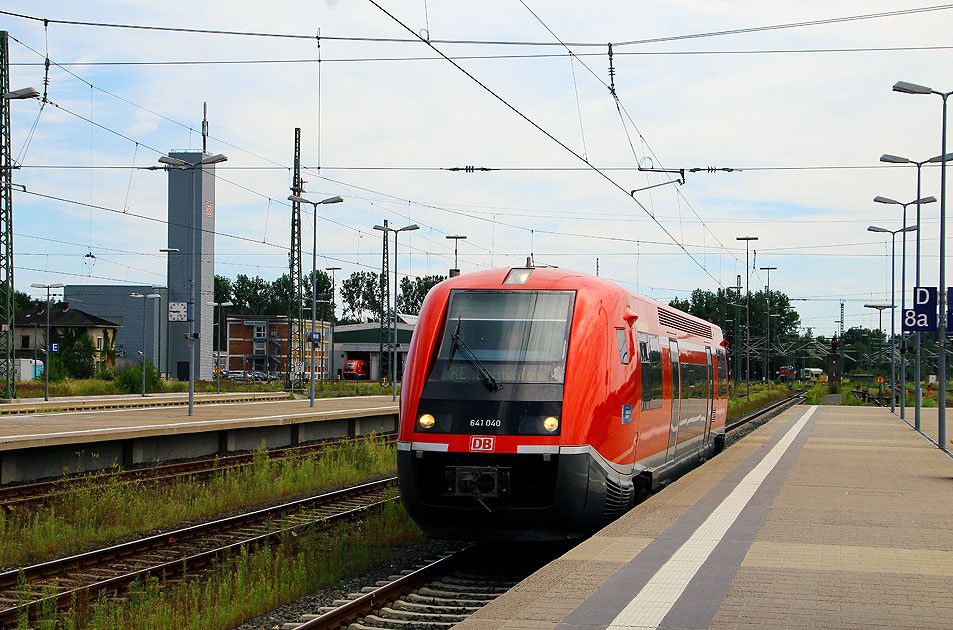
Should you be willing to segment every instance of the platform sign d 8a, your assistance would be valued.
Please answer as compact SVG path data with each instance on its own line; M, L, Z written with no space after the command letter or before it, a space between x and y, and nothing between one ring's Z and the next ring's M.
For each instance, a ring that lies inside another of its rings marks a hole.
M913 293L913 308L905 309L902 314L902 330L906 332L911 331L932 332L937 330L937 310L938 296L936 287L915 287Z

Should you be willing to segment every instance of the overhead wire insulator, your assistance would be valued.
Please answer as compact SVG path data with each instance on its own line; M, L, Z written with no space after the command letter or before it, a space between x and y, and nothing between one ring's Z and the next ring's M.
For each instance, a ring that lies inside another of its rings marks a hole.
M611 45L611 41L608 45L608 51L609 67L608 71L610 82L609 90L611 95L615 98L617 98L614 81L615 73L612 44Z

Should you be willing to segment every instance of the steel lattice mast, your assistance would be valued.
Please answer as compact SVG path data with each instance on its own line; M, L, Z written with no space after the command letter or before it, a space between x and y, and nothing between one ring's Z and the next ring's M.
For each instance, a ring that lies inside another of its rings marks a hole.
M303 326L302 285L301 204L297 201L292 200L291 233L291 245L289 257L290 269L289 274L290 286L289 323L289 352L288 363L289 383L294 381L293 374L299 364L304 362L303 342L304 336ZM300 142L301 128L295 128L293 181L291 189L293 196L302 196L304 191L300 171Z
M384 218L383 223L384 229L382 233L382 273L380 279L380 338L379 361L379 381L382 382L385 374L385 350L390 351L390 339L389 330L384 323L388 321L387 312L390 303L389 299L388 230L388 220ZM392 370L388 361L387 377L391 377Z
M0 308L2 312L0 324L0 376L3 380L3 391L0 398L16 398L13 348L14 330L14 298L12 208L12 171L10 114L9 101L5 98L0 98L0 155L0 178L2 178L2 199L0 199ZM0 95L9 92L9 72L8 33L0 30Z

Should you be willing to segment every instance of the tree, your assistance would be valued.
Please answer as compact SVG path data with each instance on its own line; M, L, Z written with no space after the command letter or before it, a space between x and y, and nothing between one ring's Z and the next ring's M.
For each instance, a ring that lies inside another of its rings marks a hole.
M360 321L368 321L373 318L380 317L382 298L380 275L374 272L355 272L342 282L341 292L345 316L350 315Z
M233 287L234 301L240 312L256 315L263 315L268 312L270 304L270 288L267 282L259 277L251 278L243 274L238 274ZM286 312L286 308L281 312Z
M94 341L87 331L79 329L65 329L62 334L51 334L51 340L55 343L59 343L59 358L62 362L69 377L79 379L86 379L92 377L94 370L94 356L96 352Z
M217 303L221 303L233 301L233 289L231 280L224 276L215 274L214 279L214 301Z
M316 288L317 310L316 319L320 321L332 321L334 318L334 313L332 301L332 286L331 276L327 273L321 270L316 270ZM312 297L312 274L309 272L303 279L303 298L305 305L304 311L310 312L311 301Z
M446 279L446 276L434 275L429 276L417 277L412 280L408 277L401 278L400 285L400 294L398 298L398 312L415 315L419 314L420 309L425 298L433 286Z

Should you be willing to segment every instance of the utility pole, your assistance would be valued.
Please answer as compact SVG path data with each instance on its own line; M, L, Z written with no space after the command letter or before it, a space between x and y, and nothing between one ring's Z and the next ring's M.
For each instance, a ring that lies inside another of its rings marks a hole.
M735 299L734 337L733 335L734 347L732 348L734 357L734 365L733 382L737 383L737 379L740 372L740 354L737 346L739 339L738 335L739 331L740 309L740 299L742 286L740 273L736 278L736 286L731 288L736 290Z
M291 234L291 246L289 256L290 297L288 331L289 340L288 369L288 378L289 386L293 385L294 379L293 375L299 362L304 363L303 342L302 269L301 216L301 203L292 199ZM292 196L303 196L303 184L300 171L300 144L301 128L295 128L294 141L294 163L292 189Z
M767 303L766 326L765 347L764 374L768 389L770 392L771 383L770 360L770 327L771 307L770 284L770 271L778 269L776 267L766 266L759 269L767 271L766 297Z
M384 218L383 223L384 230L382 233L382 271L380 281L380 333L379 356L379 381L383 382L384 375L385 347L385 338L387 341L389 350L389 338L385 324L387 320L386 311L390 303L389 290L388 237L388 221ZM387 371L387 376L392 377L392 370L390 366Z
M0 377L2 381L0 397L9 399L16 398L16 379L14 371L13 351L14 327L14 285L12 211L12 174L10 106L9 100L3 96L9 92L9 70L8 31L0 31L0 146L0 179L2 179L2 193L0 193Z

